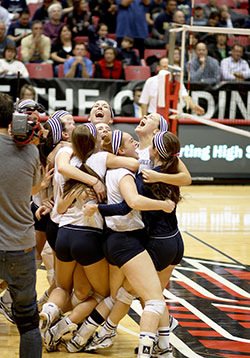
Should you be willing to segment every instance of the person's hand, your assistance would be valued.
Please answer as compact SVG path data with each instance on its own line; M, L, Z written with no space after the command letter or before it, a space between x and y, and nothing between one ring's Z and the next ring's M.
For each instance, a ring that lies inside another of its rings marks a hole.
M101 43L100 47L102 48L106 48L108 46L106 42L102 42L104 43Z
M103 184L99 179L95 185L93 185L93 188L97 196L98 201L101 202L106 198L106 188L104 184Z
M143 182L146 183L152 183L159 182L159 173L153 170L143 169L142 172Z
M200 62L202 68L204 68L206 63L206 58L207 57L203 56L199 58L199 62Z
M80 56L76 56L74 61L76 65L77 64L83 64L83 58Z
M98 209L98 205L96 204L85 204L83 207L83 211L82 211L85 217L86 216L93 216L96 211L97 213Z
M49 164L47 164L45 168L43 166L42 169L42 173L41 190L42 190L46 189L50 184L52 178L54 174L54 168L50 169L49 168Z
M35 215L38 221L40 221L42 216L44 216L51 212L54 205L54 202L52 200L48 200L45 202L36 210Z
M175 208L175 204L172 200L168 199L166 199L163 203L163 208L162 210L167 213L171 213Z
M205 114L205 110L200 106L198 105L194 105L196 106L192 109L194 110L196 114L200 115L204 115Z

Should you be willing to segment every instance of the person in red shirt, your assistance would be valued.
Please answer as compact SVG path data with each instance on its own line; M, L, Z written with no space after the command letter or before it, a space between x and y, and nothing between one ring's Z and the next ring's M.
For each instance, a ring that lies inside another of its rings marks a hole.
M104 58L96 62L95 61L94 77L93 75L94 78L115 79L124 79L124 73L121 61L116 59L116 57L117 53L115 48L111 47L106 47L104 50Z

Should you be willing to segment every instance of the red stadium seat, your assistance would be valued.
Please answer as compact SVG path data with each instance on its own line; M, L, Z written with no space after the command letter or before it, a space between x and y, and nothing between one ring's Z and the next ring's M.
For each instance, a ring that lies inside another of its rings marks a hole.
M134 80L145 80L151 76L150 66L124 66L125 80L129 81Z
M52 64L27 63L26 66L27 69L31 78L53 78L53 68Z
M233 9L233 13L234 12L238 14L247 15L248 17L248 9L244 8L246 9L242 8L239 8L241 9Z
M248 0L242 0L238 1L240 2L240 8L243 9L248 9L249 8L249 4Z
M248 36L232 36L228 39L227 43L229 47L232 47L234 43L239 43L244 46L247 46L249 43Z
M78 42L83 43L87 45L88 43L88 36L77 36L74 38L74 42Z
M153 56L154 55L158 57L159 58L166 56L166 49L145 49L144 54L144 59L146 60L149 56Z
M114 33L109 33L107 36L107 37L112 39L116 41L116 34Z
M58 78L64 78L64 68L63 64L59 64L58 69Z
M32 18L37 9L43 5L43 2L39 2L35 3L30 3L27 5L29 10L30 16L30 18Z
M218 0L217 2L217 6L220 7L223 5L227 5L230 8L237 8L237 1L231 0Z
M17 59L20 61L22 61L21 49L21 45L17 47Z

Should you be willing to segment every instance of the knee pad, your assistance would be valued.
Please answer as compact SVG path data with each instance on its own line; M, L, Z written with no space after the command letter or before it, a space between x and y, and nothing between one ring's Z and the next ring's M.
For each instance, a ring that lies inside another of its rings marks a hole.
M37 309L34 315L33 313L33 316L18 316L14 315L14 318L18 328L20 335L21 335L27 332L38 328L39 326L39 315Z
M108 309L111 311L114 305L115 301L112 297L113 296L108 296L110 297L106 297L104 300L104 302Z
M104 297L96 292L93 292L95 293L91 296L98 302L96 303L100 303L103 299Z
M93 295L94 291L93 293L93 290L91 290L88 295L87 297L86 297L82 300L77 297L75 293L75 291L73 291L73 293L71 295L71 303L73 308L75 307L79 304L83 302L88 298Z
M120 287L117 293L116 299L130 306L134 298L134 296L127 291L127 290L123 288L125 287Z
M145 306L144 311L146 311L154 313L160 316L164 313L166 306L166 304L164 300L158 300L154 299L156 300L149 300L145 302Z

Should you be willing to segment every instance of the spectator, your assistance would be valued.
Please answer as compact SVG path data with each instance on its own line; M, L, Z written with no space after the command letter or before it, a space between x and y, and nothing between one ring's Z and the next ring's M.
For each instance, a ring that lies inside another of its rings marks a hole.
M138 49L140 54L140 58L144 58L144 41L149 35L148 31L148 27L145 14L145 6L148 6L150 0L117 0L118 9L117 16L116 38L119 46L121 45L122 38L125 36L129 36L134 38L134 47Z
M211 56L215 58L220 63L222 59L226 58L229 54L229 48L227 44L228 37L227 34L218 33L217 35L216 33L216 43L211 43L207 45L208 52L209 56Z
M11 21L14 21L20 18L20 13L24 10L28 10L28 8L25 0L2 0L1 6L2 5L9 13L9 14Z
M196 46L200 40L200 36L199 33L195 32L193 32L189 34L188 42L187 40L186 45L185 55L186 55L185 59L185 63L189 62L190 61L195 57L196 57L196 50L195 52Z
M155 20L155 22L152 31L153 37L158 38L156 39L164 40L164 35L166 30L169 26L169 23L173 22L173 16L176 11L177 7L177 0L168 0L166 5L166 9L165 12L160 14Z
M7 45L11 44L15 46L15 42L10 39L6 36L6 24L2 21L0 19L0 57L2 57L3 53L4 50Z
M116 0L104 0L100 1L92 0L90 2L89 0L89 5L92 16L95 16L99 18L99 23L104 23L108 24L109 30L110 33L114 33L116 32L117 12L118 8L116 4Z
M185 18L185 23L190 24L191 12L191 1L189 0L178 0L177 5L177 10L181 10L184 14Z
M229 11L229 7L228 9L227 5L222 5L219 9L220 20L219 21L219 26L222 27L233 28L233 25L230 12Z
M25 62L33 62L38 63L47 62L50 57L51 46L50 42L50 38L44 35L43 34L43 25L41 21L37 20L32 23L32 33L21 40L21 50L22 60Z
M103 23L99 23L97 27L93 25L89 26L88 31L89 40L88 41L88 49L91 55L91 59L93 62L102 59L104 54L104 49L107 47L112 47L116 48L118 43L114 40L107 37L108 33L108 27L107 25Z
M231 56L230 56L226 58L221 61L221 69L222 79L228 81L242 81L246 80L250 78L250 68L246 60L242 59L243 53L243 47L241 44L235 43L232 47L231 52Z
M64 24L59 31L58 36L56 40L52 46L51 53L51 59L53 60L54 72L54 76L57 77L58 73L58 66L59 64L63 64L69 59L74 56L73 52L73 48L72 33L70 26L68 24Z
M116 59L116 49L112 47L106 47L104 50L104 58L95 63L94 79L95 78L116 79L124 79L124 73L121 61Z
M133 51L134 40L133 38L129 36L125 36L122 41L121 45L121 49L118 49L119 53L118 54L118 59L120 59L122 61L122 65L125 66L137 66L141 65L140 60L138 56L135 51L134 49Z
M29 74L25 66L22 62L15 59L17 53L15 45L8 44L5 48L3 53L3 57L0 61L0 77L17 77L19 71L21 77L25 78L29 78Z
M209 0L209 3L204 6L204 13L208 20L210 16L210 14L213 12L217 12L218 14L219 10L219 6L218 8L217 3L218 0Z
M201 42L205 42L207 44L216 43L216 34L212 33L207 33L202 35L201 34L200 40ZM217 27L219 22L219 13L215 12L211 12L208 21L208 25L206 26L213 27Z
M166 5L165 1L161 0L151 0L151 1L147 9L146 15L146 19L149 26L149 30L150 32L152 31L152 27L154 24L155 19L162 13L164 13L166 6Z
M196 26L206 26L208 22L208 21L205 15L204 10L204 5L202 4L195 4L194 7L194 12L193 25Z
M191 81L195 82L218 83L220 79L220 71L219 64L217 60L207 55L208 53L207 48L205 43L199 42L196 46L196 57L191 60L191 64L190 73Z
M64 62L64 74L66 78L88 78L92 77L93 70L92 65L93 64L91 60L85 57L86 55L86 47L84 43L76 43L73 50L74 57L69 58L69 59Z
M28 84L25 84L21 87L20 92L20 101L24 100L29 99L35 100L36 98L36 93L34 87Z
M71 28L73 33L73 37L80 36L86 36L88 35L87 31L88 27L91 23L91 14L89 10L88 9L88 5L86 1L87 0L74 0L73 3L73 10L68 14L67 19L67 23Z
M184 25L185 23L185 17L184 13L180 10L176 10L176 11L173 16L173 22L180 25ZM175 46L177 46L181 47L182 41L182 32L178 32L176 33L175 34ZM166 48L168 51L169 37L169 32L170 28L168 27L165 32L164 35L164 40Z
M20 16L18 20L10 25L7 35L8 38L15 42L17 47L20 46L22 38L31 33L31 28L30 15L28 10L23 10L20 14Z
M119 115L127 117L133 117L140 118L142 117L141 104L139 103L140 95L141 97L142 88L140 87L135 87L133 90L133 99L132 101L129 97L122 105L121 112L121 114Z
M139 103L141 103L142 111L142 117L150 113L157 113L157 100L159 81L159 75L148 78L146 81L143 88ZM203 108L193 102L192 98L188 94L184 85L183 85L180 90L179 98L181 95L183 99L188 108L194 110L196 114L204 114ZM168 58L162 57L159 61L158 67L158 71L163 70L168 71Z
M55 0L43 0L43 2L41 6L36 10L33 16L32 21L33 23L35 20L39 20L43 22L44 23L48 21L49 21L48 12L49 11L47 11L49 7L53 2Z
M8 11L2 6L1 5L1 0L0 1L0 21L4 22L5 26L6 24L6 29L8 30L10 23L10 16Z
M48 9L49 22L45 23L43 27L43 34L51 39L51 43L52 45L57 38L59 31L63 25L63 22L60 21L62 16L62 7L59 3L55 3L51 5L50 5Z

